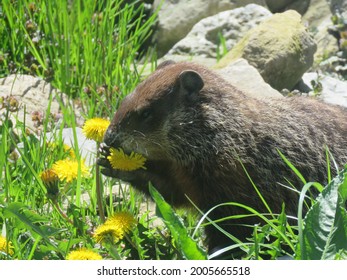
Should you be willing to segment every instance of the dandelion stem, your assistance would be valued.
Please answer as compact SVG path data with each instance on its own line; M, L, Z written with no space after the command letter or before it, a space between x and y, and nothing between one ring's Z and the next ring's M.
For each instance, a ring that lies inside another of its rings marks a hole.
M68 222L73 225L73 221L62 211L56 200L52 199L51 200L53 205L62 217Z
M134 249L139 253L139 251L136 245L135 244L128 235L129 234L126 234L124 235L127 240ZM140 253L139 256L141 259Z
M96 188L97 202L99 213L100 219L103 224L105 221L105 217L102 198L102 192L100 176L100 170L99 165L96 165L95 172L96 170ZM99 156L99 141L97 144L97 159Z

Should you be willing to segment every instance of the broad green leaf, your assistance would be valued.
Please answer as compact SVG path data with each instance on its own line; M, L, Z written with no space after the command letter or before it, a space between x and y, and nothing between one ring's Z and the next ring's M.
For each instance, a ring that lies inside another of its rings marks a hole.
M24 204L20 202L12 202L8 206L4 208L4 216L8 218L13 217L20 221L25 228L31 231L34 235L37 234L46 240L50 236L52 236L63 230L41 224L48 221L48 219L42 216L31 210Z
M330 182L319 196L316 203L310 209L305 218L305 224L303 232L303 242L301 250L301 259L335 259L339 252L347 250L347 213L345 208L345 204L347 197L347 169L342 172Z
M8 205L8 206L4 208L4 216L8 218L13 217L17 218L18 219L26 226L31 226L32 224L42 222L46 222L47 220L46 218L40 215L39 215L33 211L29 210L28 206L20 202L13 202Z
M178 245L180 250L183 254L186 259L193 260L203 260L207 259L206 255L204 252L190 236L188 235L187 230L179 218L168 203L166 203L164 199L158 191L154 187L150 185L149 190L152 197L156 203L158 215L163 219L166 225L170 230L173 237L176 241Z

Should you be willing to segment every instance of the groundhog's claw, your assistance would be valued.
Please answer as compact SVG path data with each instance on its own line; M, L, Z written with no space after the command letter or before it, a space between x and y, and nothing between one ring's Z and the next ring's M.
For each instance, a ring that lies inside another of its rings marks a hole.
M101 143L100 145L99 152L100 156L97 160L97 164L102 167L104 167L101 169L101 173L107 176L115 177L115 174L112 173L114 173L111 165L107 157L110 153L109 151L109 147L104 143Z
M105 144L106 143L101 143L99 148L99 152L101 156L106 157L110 154L110 147Z

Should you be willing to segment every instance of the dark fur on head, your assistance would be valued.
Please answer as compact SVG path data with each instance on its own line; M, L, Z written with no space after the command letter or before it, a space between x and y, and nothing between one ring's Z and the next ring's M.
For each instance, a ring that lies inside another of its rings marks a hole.
M279 213L284 202L287 214L296 215L298 194L277 184L291 182L300 189L302 184L280 157L277 150L284 154L308 181L316 181L325 184L327 172L325 150L327 146L340 167L347 162L347 112L342 108L325 104L313 99L300 97L261 101L250 97L225 81L215 73L199 65L184 62L180 63L166 62L144 81L129 95L124 99L105 135L104 141L107 146L103 149L106 154L108 147L120 147L127 152L135 151L147 157L146 168L130 172L113 170L106 159L99 159L104 174L124 180L148 194L148 180L158 189L167 201L175 206L189 206L186 195L201 209L205 211L220 203L227 202L238 202L251 207L260 212L268 212L251 183L244 170L243 165L270 207L273 213ZM255 218L225 221L221 226L241 240L250 235L250 229L239 224L260 222ZM208 244L210 248L231 241L212 226L206 228ZM246 213L241 207L221 207L212 212L211 218L215 219L237 214Z

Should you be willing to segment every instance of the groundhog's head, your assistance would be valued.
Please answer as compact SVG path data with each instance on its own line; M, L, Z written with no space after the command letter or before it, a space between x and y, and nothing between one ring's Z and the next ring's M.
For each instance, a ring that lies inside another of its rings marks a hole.
M200 68L194 68L194 64L186 63L175 63L171 61L166 61L158 66L157 70L144 81L138 85L132 93L125 97L115 115L106 133L104 140L105 144L111 147L121 148L126 152L134 151L141 154L152 160L159 160L177 156L175 153L182 154L182 145L188 146L187 150L197 145L193 143L198 139L187 140L187 137L200 138L190 134L192 130L199 113L196 105L201 98L200 94L204 86L204 82L202 77L198 70Z

